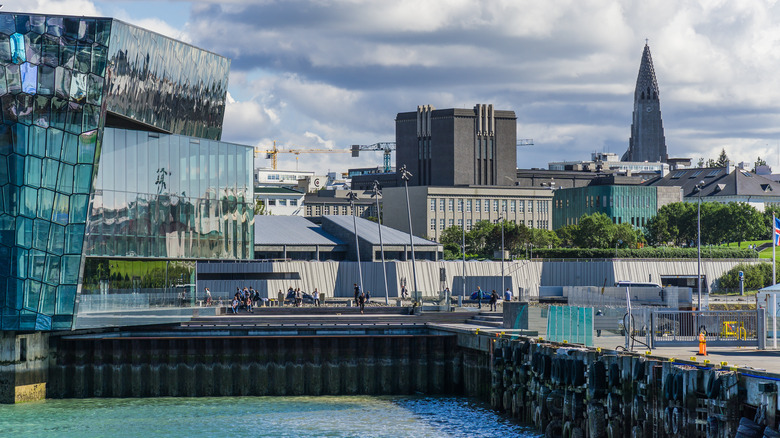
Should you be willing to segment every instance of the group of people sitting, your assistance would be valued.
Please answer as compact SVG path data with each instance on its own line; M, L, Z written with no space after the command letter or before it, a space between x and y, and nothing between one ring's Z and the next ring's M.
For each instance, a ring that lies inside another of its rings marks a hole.
M289 287L286 295L279 289L278 298L281 304L287 301L291 302L295 307L299 307L303 306L304 301L312 303L316 307L320 307L320 293L316 287L311 294L302 291L300 288L295 288Z
M233 298L231 308L233 313L237 314L239 309L246 309L248 312L253 313L253 306L256 306L261 299L259 292L250 287L249 288L245 287L242 289L237 287L236 292Z

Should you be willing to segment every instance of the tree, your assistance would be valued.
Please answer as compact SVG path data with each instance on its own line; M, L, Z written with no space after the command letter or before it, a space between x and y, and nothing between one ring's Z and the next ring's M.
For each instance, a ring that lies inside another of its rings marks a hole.
M726 167L729 161L729 159L726 153L725 148L721 150L721 151L716 162L716 166L713 167Z
M718 214L717 217L722 218L720 221L725 228L724 233L731 241L735 241L741 244L742 241L760 239L765 233L763 226L763 216L755 208L744 202L734 203L730 203L725 206L726 214Z
M590 215L584 215L580 218L579 225L580 231L577 235L575 242L580 248L609 248L612 244L612 230L614 225L609 217L602 213L597 212Z
M439 241L443 246L445 255L445 259L449 259L460 258L462 255L461 248L463 227L457 226L451 226L442 231Z
M754 163L754 166L753 173L756 173L759 166L767 166L767 162L764 160L759 156Z
M579 232L579 226L574 224L570 224L557 229L555 231L557 235L561 242L561 245L565 247L573 247L575 244L575 239Z
M622 223L617 225L613 225L612 245L616 245L623 248L635 247L637 243L639 231L634 228L633 226L628 223Z
M270 211L269 213L266 208L265 202L259 199L255 199L254 214L257 215L270 215Z

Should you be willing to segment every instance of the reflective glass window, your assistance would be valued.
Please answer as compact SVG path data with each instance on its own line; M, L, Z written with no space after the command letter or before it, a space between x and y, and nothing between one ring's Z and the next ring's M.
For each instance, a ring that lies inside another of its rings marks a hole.
M54 202L52 218L53 221L64 225L69 222L69 196L58 193L55 194Z
M36 94L37 85L38 81L38 70L37 66L26 62L20 66L21 83L22 92L30 94Z
M41 35L34 33L29 33L24 35L25 41L26 61L33 64L39 64L41 61L41 43L42 39Z
M6 80L7 84L8 92L14 94L20 93L22 88L20 69L19 65L11 64L6 66Z
M26 163L25 183L33 187L39 187L41 183L41 178L42 170L41 172L42 160L39 158L31 156L27 156L25 159Z
M16 64L20 64L26 61L26 56L25 43L24 36L19 33L15 33L10 36L10 44L11 58L12 62Z
M53 191L44 189L39 189L37 213L37 217L49 220L51 219L55 193Z
M65 227L60 225L52 224L50 228L50 232L48 240L48 252L58 255L62 255L64 250L65 244Z
M39 250L44 251L47 249L48 244L51 225L48 221L39 219L35 219L33 225L33 234L32 247Z
M34 124L43 128L47 128L49 126L50 110L50 98L43 96L38 96L34 99L33 118L33 122Z

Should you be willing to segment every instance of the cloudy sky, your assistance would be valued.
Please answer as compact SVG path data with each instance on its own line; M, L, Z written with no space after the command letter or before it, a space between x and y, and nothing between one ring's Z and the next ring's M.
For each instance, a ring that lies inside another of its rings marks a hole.
M549 161L587 159L594 150L622 154L628 146L635 84L644 41L648 38L658 81L667 144L670 157L716 158L722 148L735 161L753 162L759 155L780 171L780 26L780 1L708 1L513 0L388 0L180 1L6 0L2 10L112 16L232 58L229 95L222 140L267 147L274 141L287 147L345 149L352 145L394 140L394 117L398 112L413 111L419 104L431 104L437 108L472 107L477 103L493 103L497 108L516 111L519 138L532 138L536 145L518 149L518 167L545 167ZM299 169L346 171L347 167L380 165L381 153L367 153L357 160L346 154L300 155ZM295 156L280 154L280 168L296 169ZM271 165L261 157L256 166Z

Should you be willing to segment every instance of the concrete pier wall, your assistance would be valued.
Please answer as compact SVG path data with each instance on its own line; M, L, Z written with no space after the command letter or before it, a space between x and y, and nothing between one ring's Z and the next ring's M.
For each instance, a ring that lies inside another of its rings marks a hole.
M16 332L0 332L0 403L6 404L42 400L46 397L49 363L49 334L40 332L20 334Z
M485 353L468 351L458 348L455 336L423 336L392 337L250 337L156 339L86 339L70 340L62 338L56 340L56 359L50 365L47 398L197 396L293 395L412 394L489 394L489 362ZM481 380L465 376L481 376Z

